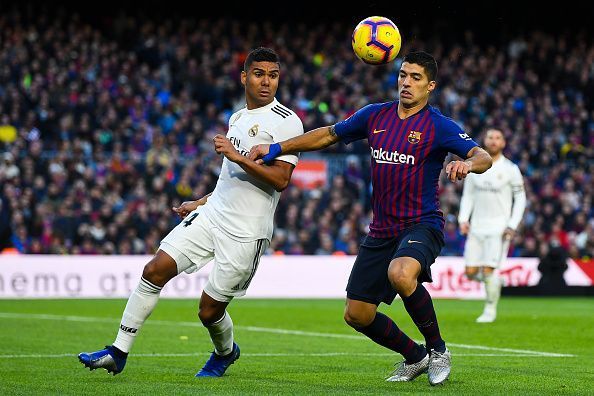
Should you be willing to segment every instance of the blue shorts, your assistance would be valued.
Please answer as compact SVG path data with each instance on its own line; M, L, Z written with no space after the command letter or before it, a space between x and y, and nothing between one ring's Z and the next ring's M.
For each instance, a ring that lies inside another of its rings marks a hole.
M444 245L443 234L435 228L426 224L418 224L404 230L392 238L375 238L368 235L361 245L350 275L346 290L348 299L366 302L378 305L382 302L391 304L397 293L393 288L388 278L388 270L390 262L397 257L411 257L417 260L421 265L421 271L418 278L419 282L432 282L431 271L430 267L434 262Z

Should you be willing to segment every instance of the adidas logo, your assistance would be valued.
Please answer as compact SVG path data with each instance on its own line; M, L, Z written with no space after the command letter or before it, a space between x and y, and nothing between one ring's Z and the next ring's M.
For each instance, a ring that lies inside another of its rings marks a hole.
M286 118L291 115L291 111L288 109L280 105L276 105L270 109L275 113L279 115L283 118Z

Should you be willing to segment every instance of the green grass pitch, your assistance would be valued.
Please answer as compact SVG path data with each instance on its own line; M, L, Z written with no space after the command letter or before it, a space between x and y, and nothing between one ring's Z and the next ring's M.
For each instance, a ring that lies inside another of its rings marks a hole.
M453 354L453 367L450 379L444 386L431 388L425 374L411 383L388 383L384 380L400 357L364 338L344 324L342 317L344 302L340 300L274 300L238 299L228 308L236 327L235 336L243 355L220 379L195 379L194 375L207 359L212 348L207 332L197 321L197 302L189 300L161 300L139 335L124 372L114 377L103 370L88 371L76 359L77 352L98 350L113 341L126 300L0 300L0 395L175 395L318 394L322 395L439 394L519 394L524 395L593 394L594 385L594 300L586 298L505 298L501 301L498 320L492 324L477 324L473 321L482 311L482 301L435 300L442 333ZM392 306L380 306L381 311L390 315L405 332L418 341L421 337L398 299Z

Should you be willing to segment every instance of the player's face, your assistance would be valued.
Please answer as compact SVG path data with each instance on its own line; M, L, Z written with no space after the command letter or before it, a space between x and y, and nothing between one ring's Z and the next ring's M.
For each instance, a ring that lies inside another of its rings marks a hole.
M486 151L492 156L497 155L501 153L505 147L505 140L502 132L498 130L489 130L486 135L484 143Z
M246 90L246 101L249 109L265 106L272 102L276 94L278 88L280 72L278 63L272 62L264 62L253 62L247 71L242 71L241 76L241 81Z
M419 104L419 103L428 101L428 95L435 89L436 81L429 81L424 69L421 65L412 63L404 62L401 67L398 80L398 90L400 103L406 107L412 107Z

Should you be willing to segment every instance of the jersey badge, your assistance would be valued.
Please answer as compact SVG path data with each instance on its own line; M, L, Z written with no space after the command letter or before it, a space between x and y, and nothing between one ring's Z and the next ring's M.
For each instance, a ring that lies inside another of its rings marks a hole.
M255 137L257 135L258 131L258 124L256 124L250 128L248 132L248 136L253 137Z
M412 144L416 144L420 142L422 134L422 132L414 131L410 131L409 135L408 136L408 142Z

